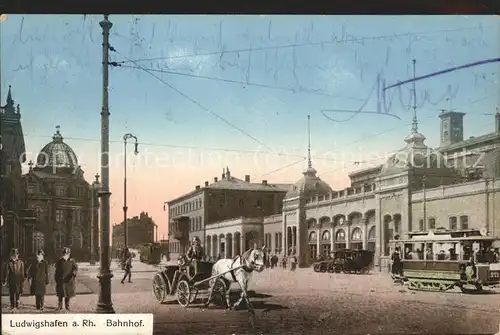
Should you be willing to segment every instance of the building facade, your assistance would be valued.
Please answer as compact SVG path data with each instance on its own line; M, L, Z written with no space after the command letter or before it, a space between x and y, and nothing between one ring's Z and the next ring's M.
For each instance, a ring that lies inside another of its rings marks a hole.
M264 180L260 182L252 182L249 174L243 179L233 177L228 167L223 172L221 178L214 177L212 183L205 181L204 187L198 186L192 191L168 202L169 223L168 227L169 237L169 251L173 260L187 250L190 240L196 236L201 240L207 255L216 258L222 255L232 255L237 251L241 250L241 246L245 247L263 239L262 223L265 217L281 213L283 198L291 185L285 184L271 184ZM240 217L246 218L244 222L238 221ZM225 227L219 231L220 224ZM226 221L231 222L224 225Z
M46 253L48 259L57 259L60 255L63 247L71 247L73 257L79 261L89 261L91 252L91 238L95 239L92 244L95 249L98 245L98 200L92 186L85 180L83 171L78 164L77 156L71 147L65 143L58 125L56 132L53 136L51 141L42 148L37 156L36 164L30 161L28 173L23 176L23 186L26 190L27 202L28 207L34 211L37 219L31 238L31 242L34 250L43 249Z
M9 255L10 248L18 248L22 258L30 258L34 253L31 241L31 236L34 226L34 213L27 208L26 195L22 180L22 163L26 162L24 137L22 128L20 106L15 106L12 96L11 87L9 88L5 105L0 107L0 134L1 138L0 151L0 215L2 224L0 230L2 241L2 255Z
M157 238L157 226L153 220L148 214L147 212L141 212L139 215L127 220L128 240L128 247L135 248L143 244L156 242ZM124 221L119 224L113 226L112 237L112 247L117 250L122 248L125 246Z
M205 247L210 255L222 254L230 258L255 242L267 245L268 251L274 254L297 257L300 266L309 266L318 255L326 255L335 250L347 248L372 250L375 254L375 266L385 270L390 261L389 239L408 237L408 232L417 232L443 228L452 230L485 229L489 235L500 237L500 113L495 113L495 131L476 137L463 139L464 129L463 122L465 114L456 112L444 112L439 116L441 120L441 142L434 150L426 145L424 135L418 132L418 125L415 118L411 133L404 140L404 147L393 155L382 165L354 172L349 175L351 186L342 190L334 190L317 176L310 160L302 177L293 185L282 185L287 192L282 201L281 209L272 214L259 217L249 215L239 207L237 202L233 203L231 216L226 218L216 214L202 229L206 236ZM206 187L198 193L207 202L206 192L212 189ZM247 235L252 239L252 243L247 243ZM176 212L172 212L170 217L175 219ZM213 198L213 205L220 201Z

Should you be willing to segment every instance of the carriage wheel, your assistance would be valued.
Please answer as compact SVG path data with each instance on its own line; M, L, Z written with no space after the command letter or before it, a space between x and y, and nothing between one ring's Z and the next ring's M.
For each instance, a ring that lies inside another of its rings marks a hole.
M327 266L324 264L323 263L320 267L320 272L323 272L321 273L327 272Z
M329 264L331 265L328 265L328 272L330 273L334 273L335 271L335 266L333 264Z
M163 277L160 273L158 273L154 276L153 281L153 293L156 299L160 304L164 302L166 298L166 296L168 292L168 285L165 281Z
M313 268L315 272L320 272L320 266L321 265L317 264L313 266L315 267Z
M183 307L187 307L191 301L191 288L187 280L183 279L179 281L176 292L177 296L177 300L179 304Z
M342 267L338 265L336 266L335 267L335 271L334 269L335 273L341 273L342 271Z

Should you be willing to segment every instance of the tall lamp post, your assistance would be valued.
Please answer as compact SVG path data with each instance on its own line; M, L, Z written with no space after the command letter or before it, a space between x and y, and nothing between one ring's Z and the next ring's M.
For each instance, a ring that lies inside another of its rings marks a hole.
M124 218L124 222L123 226L124 230L124 247L128 247L128 234L127 213L128 208L127 205L127 140L131 139L135 139L135 145L134 154L137 155L138 153L138 140L136 136L130 133L128 133L123 136L124 144L124 201L123 210Z
M100 198L101 207L100 208L100 236L101 240L100 255L100 271L98 276L100 285L99 290L99 296L96 311L96 313L102 313L115 314L111 299L111 279L113 276L110 269L110 204L109 179L109 119L108 86L109 54L109 34L112 24L108 19L108 15L104 15L104 20L99 23L103 31L103 96L101 116L101 174L102 180L101 187L98 193Z
M95 265L95 213L95 209L99 206L98 201L96 205L95 201L96 191L99 189L100 185L99 178L99 174L95 174L95 181L91 184L92 189L91 202L91 222L90 237L91 235L90 242L90 265Z

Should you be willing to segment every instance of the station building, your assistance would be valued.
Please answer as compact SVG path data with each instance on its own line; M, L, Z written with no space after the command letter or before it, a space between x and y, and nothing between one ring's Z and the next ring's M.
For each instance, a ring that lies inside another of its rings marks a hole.
M251 245L250 241L240 237L254 235L258 244L266 244L269 253L284 256L296 256L300 266L309 266L315 257L328 254L332 251L345 248L367 249L375 252L375 266L385 270L390 261L389 239L408 237L408 233L443 228L452 230L485 229L491 235L500 237L500 112L495 114L495 129L490 133L464 139L464 113L452 111L440 113L441 143L434 149L427 146L424 135L419 132L416 117L411 131L402 144L402 149L395 153L384 164L348 174L352 185L344 190L334 190L325 182L318 177L310 159L302 177L293 185L275 185L276 192L265 211L250 210L239 205L252 198L250 189L240 188L239 199L229 203L231 212L212 216L209 222L205 221L195 231L185 230L186 239L192 235L203 236L204 246L210 255L219 255L221 251L225 257L232 257ZM171 205L179 207L178 200L186 201L196 196L205 201L220 201L210 195L211 189L207 182L204 189L199 189L179 198ZM176 221L182 214L170 207L170 222L176 222L175 230L168 230L174 234L191 219ZM214 187L220 191L232 188L232 181L227 181ZM187 207L201 214L206 213L204 207ZM270 185L263 183L259 186L251 186L263 190Z

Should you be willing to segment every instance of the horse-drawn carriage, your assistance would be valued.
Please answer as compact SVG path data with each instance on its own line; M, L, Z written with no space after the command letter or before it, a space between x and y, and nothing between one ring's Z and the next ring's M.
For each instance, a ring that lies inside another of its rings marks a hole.
M155 275L153 279L153 293L156 299L160 303L164 303L168 296L175 296L178 302L181 306L185 307L194 302L200 293L208 293L205 305L208 306L211 302L218 306L225 306L230 309L238 306L243 300L246 302L249 312L253 313L253 309L249 300L247 291L249 280L254 271L261 272L265 267L265 245L260 249L255 247L246 251L240 257L239 255L232 259L221 259L215 263L204 261L197 261L194 263L184 255L179 258L178 265L173 265L163 266ZM231 283L237 283L240 287L241 291L239 300L231 305L229 296Z
M335 251L333 258L332 258L314 263L314 272L323 272L338 273L342 272L347 273L367 273L370 269L373 263L373 252L368 250L358 250L344 249Z
M156 299L159 303L163 303L167 300L168 296L175 296L178 302L182 307L186 307L195 301L200 292L207 292L212 289L212 301L217 305L224 303L225 292L227 288L224 281L220 277L220 275L213 277L211 276L214 263L200 260L197 264L196 269L188 265L187 262L182 262L178 265L169 265L161 268L155 275L153 281L153 293ZM210 285L212 279L212 287Z

